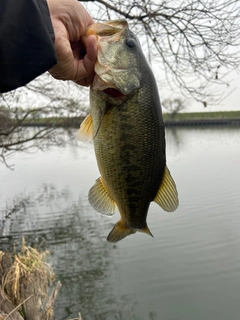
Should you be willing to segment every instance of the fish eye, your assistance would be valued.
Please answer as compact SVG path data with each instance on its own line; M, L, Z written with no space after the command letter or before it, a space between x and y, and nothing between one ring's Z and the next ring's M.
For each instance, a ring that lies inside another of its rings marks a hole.
M127 39L125 43L126 43L126 46L130 48L134 48L135 46L135 42L132 38L128 38L130 39Z

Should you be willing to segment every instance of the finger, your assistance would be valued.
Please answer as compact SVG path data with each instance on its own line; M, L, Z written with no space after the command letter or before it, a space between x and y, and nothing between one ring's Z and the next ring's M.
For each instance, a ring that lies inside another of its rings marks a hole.
M97 42L96 37L92 35L93 36L89 36L86 42L86 54L82 60L77 60L77 72L75 82L82 85L87 86L93 81L94 73L94 66L96 62L97 56Z

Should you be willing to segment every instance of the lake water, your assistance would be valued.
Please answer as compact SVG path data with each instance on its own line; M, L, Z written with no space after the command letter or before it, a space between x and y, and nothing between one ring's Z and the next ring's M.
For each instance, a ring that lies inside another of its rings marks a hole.
M0 225L1 229L0 248L4 250L12 250L13 244L20 245L21 235L25 237L27 244L50 252L49 261L62 285L57 301L55 313L57 320L76 318L80 310L83 320L205 320L240 320L240 128L204 128L175 128L166 130L168 166L177 185L180 201L179 209L172 213L166 213L152 202L148 215L148 225L155 238L139 233L128 237L116 244L107 243L106 237L120 216L117 212L111 219L94 211L88 203L87 192L99 175L92 144L79 142L77 146L71 145L63 148L53 147L44 153L40 151L33 154L16 154L8 160L16 165L13 172L2 165L0 167Z

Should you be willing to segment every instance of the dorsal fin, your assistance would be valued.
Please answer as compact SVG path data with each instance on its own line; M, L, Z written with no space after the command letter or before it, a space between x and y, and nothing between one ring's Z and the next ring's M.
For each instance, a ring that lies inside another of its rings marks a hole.
M91 114L88 114L86 118L85 118L81 124L79 129L77 133L77 138L82 141L93 139L93 131L92 118Z
M103 182L101 177L97 179L95 183L90 190L88 196L89 201L93 208L97 211L103 214L109 215L113 215L115 213L115 209L116 205L114 201L109 194Z
M179 204L177 188L168 168L166 166L161 184L156 196L153 201L155 202L166 211L171 212L176 210Z

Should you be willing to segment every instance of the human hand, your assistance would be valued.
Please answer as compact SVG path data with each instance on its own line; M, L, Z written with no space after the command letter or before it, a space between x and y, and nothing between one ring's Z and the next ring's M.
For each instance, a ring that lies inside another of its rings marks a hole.
M96 61L97 51L97 44L96 37L93 35L88 37L84 37L84 44L81 39L84 34L88 26L94 23L94 22L84 7L76 0L47 0L55 36L55 49L58 63L48 71L57 79L66 80L72 80L81 85L85 86L89 86L93 80L94 74L94 66Z

